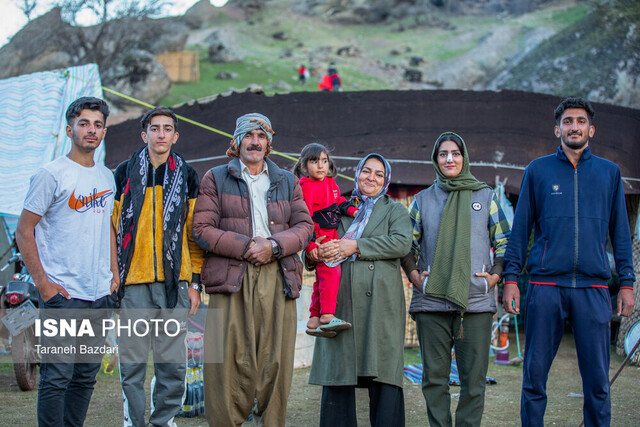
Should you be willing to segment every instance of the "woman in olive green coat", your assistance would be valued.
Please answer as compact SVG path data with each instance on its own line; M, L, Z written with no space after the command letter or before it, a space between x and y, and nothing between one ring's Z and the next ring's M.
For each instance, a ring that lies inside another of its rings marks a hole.
M370 154L361 160L356 171L356 182L352 198L360 210L355 218L343 217L338 230L341 240L323 244L318 249L318 259L328 263L342 262L340 287L337 299L336 316L352 324L352 328L343 331L333 338L317 338L315 347L309 383L323 386L320 426L356 426L355 386L369 388L371 426L404 426L403 369L405 318L405 303L400 260L409 252L412 238L411 225L407 209L402 205L393 201L385 194L390 180L390 166L383 157L377 154Z

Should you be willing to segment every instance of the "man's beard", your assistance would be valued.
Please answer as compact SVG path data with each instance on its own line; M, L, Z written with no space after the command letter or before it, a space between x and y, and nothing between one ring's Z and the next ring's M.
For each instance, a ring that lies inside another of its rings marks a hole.
M583 148L589 141L589 140L588 136L587 136L580 140L572 140L570 139L566 140L563 136L562 139L561 139L564 145L565 145L569 148L576 150Z

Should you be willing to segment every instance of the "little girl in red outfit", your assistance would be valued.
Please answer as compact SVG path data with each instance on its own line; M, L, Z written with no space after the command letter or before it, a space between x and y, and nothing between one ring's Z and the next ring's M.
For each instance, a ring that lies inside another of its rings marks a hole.
M348 201L340 194L339 188L332 177L336 175L336 168L330 157L327 148L317 143L311 143L304 147L298 160L292 170L295 175L299 177L304 199L314 222L314 236L305 249L308 254L317 250L316 239L324 235L323 243L338 238L337 231L341 213L354 217L358 209L349 205ZM320 262L316 267L316 279L314 283L310 309L310 318L307 324L307 334L315 336L328 337L334 337L338 331L350 328L351 324L335 317L336 302L341 276L340 266L330 267Z

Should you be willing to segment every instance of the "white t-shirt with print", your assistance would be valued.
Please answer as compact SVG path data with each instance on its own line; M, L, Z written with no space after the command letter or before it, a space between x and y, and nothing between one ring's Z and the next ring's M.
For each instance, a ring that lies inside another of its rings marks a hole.
M114 205L115 183L112 172L103 165L84 167L64 155L39 169L31 178L30 185L23 208L42 217L36 227L35 236L41 262L49 280L64 287L72 298L94 301L110 293L110 286L112 275L110 268L110 220Z

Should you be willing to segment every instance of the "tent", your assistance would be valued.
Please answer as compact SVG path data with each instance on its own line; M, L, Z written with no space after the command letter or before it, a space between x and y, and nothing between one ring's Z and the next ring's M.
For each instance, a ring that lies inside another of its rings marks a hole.
M265 114L271 119L275 132L273 147L280 152L297 155L305 144L315 141L323 142L332 150L340 173L352 177L358 160L366 153L376 152L385 156L392 165L392 189L401 187L421 189L432 184L435 174L429 160L433 143L441 132L450 130L459 133L467 143L472 163L471 170L478 178L493 185L497 175L503 181L508 178L505 189L508 194L517 196L524 167L534 158L555 152L558 142L553 133L554 119L553 112L561 97L514 91L484 92L453 90L415 91L372 91L331 93L303 92L270 96L248 92L191 102L174 108L177 114L227 133L233 133L236 117L253 110ZM640 121L640 110L594 103L596 134L591 145L594 153L618 164L625 179L625 193L632 196L640 194ZM228 162L225 152L230 138L188 123L180 122L180 138L175 148L194 166L201 177L210 167ZM139 118L109 127L110 147L105 162L108 167L114 168L141 146ZM294 164L292 160L273 154L272 158L278 165L288 168ZM353 185L344 179L337 179L343 192L349 192Z
M0 80L0 130L0 208L0 216L18 216L22 209L23 201L29 186L29 179L38 168L60 156L69 152L71 143L65 132L65 111L72 101L82 96L91 96L102 97L101 83L97 64L90 64L66 69L42 72ZM96 163L104 163L105 153L104 143L95 152Z

